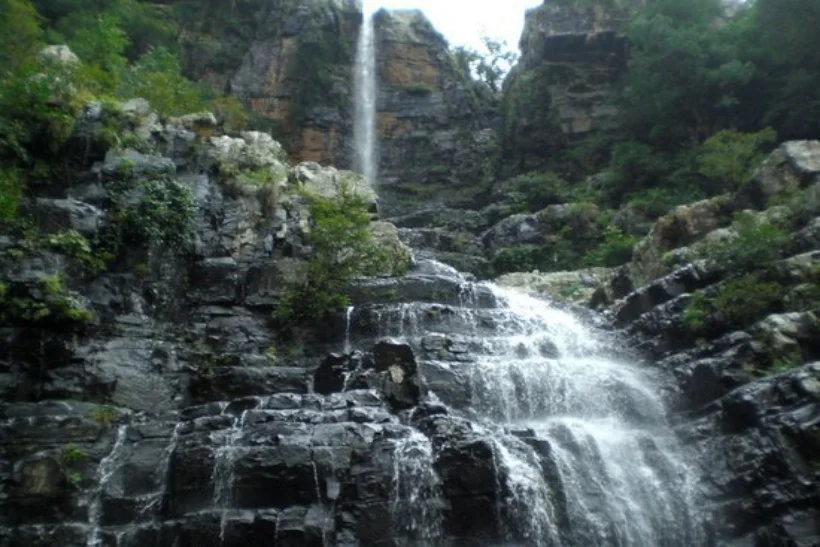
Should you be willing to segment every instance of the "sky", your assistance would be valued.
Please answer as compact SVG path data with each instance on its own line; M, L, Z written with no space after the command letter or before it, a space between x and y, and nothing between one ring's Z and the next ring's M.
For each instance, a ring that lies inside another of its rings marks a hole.
M480 49L480 37L485 35L495 39L505 39L510 49L516 50L523 27L525 10L542 4L542 0L368 0L364 0L365 10L374 11L382 7L393 9L415 8L422 10L438 31L442 33L452 46L465 45Z

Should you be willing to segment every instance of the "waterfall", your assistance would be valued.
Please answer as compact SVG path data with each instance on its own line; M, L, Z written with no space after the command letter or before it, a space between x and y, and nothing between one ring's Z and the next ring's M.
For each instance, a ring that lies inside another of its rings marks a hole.
M613 345L568 313L554 308L546 303L514 291L491 287L501 303L494 335L483 337L472 375L476 412L506 426L526 427L535 439L547 440L550 454L540 456L558 472L547 488L560 489L566 502L567 543L574 545L679 546L702 544L695 523L694 470L689 467L667 422L658 388L647 371L613 357ZM545 502L529 503L530 512L544 511ZM532 531L541 538L549 538L541 526ZM536 524L545 522L535 513L528 519Z
M376 131L376 110L377 92L375 38L372 10L368 10L366 1L363 13L363 21L358 39L355 62L354 89L355 98L354 121L354 137L355 169L362 173L368 182L375 184L378 173Z
M423 351L424 340L431 335L448 337L470 350L471 357L460 366L469 380L470 405L460 410L483 426L493 447L497 478L499 530L508 545L559 546L598 545L632 547L704 545L695 492L696 476L668 423L659 388L651 371L617 357L617 342L590 327L570 313L537 298L489 284L468 283L461 278L462 288L458 303L444 319L435 311L440 304L415 303L398 305L384 329ZM414 503L414 516L422 522L436 522L434 504L419 498ZM436 485L435 475L414 474L417 489L432 490ZM496 308L482 307L475 296L482 291L495 295ZM438 366L449 369L452 365L442 360ZM414 456L415 462L435 458Z

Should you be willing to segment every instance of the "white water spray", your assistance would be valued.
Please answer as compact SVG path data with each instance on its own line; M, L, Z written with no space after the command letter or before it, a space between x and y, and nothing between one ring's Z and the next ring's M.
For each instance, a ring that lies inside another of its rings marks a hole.
M355 169L362 173L369 183L375 184L378 173L376 130L376 112L377 92L376 69L375 36L372 10L365 1L363 13L363 21L358 40L355 63L354 91L355 95L354 134Z

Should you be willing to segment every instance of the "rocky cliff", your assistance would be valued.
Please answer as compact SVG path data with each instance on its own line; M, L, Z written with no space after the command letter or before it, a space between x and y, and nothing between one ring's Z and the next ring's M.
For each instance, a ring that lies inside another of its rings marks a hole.
M193 23L184 35L189 67L195 77L219 85L248 104L259 122L268 123L276 135L284 139L293 161L313 161L325 165L351 166L353 161L353 80L356 43L363 19L360 1L312 0L308 2L271 1L239 3L232 17L246 17L247 25L240 36L215 29L209 34ZM455 67L447 43L420 11L381 11L375 17L378 62L378 127L382 191L392 197L384 202L398 211L425 201L449 201L468 200L491 182L497 145L493 131L494 99ZM207 40L232 44L233 66L216 63L202 43Z
M466 75L458 71L446 42L419 11L382 11L376 15L377 55L379 78L378 128L380 157L380 188L394 212L418 209L420 201L427 206L438 203L469 203L492 183L498 146L493 128L493 99Z
M814 545L820 537L818 450L820 415L820 318L820 223L820 141L797 141L784 143L761 164L752 181L735 193L679 207L659 219L635 249L632 261L620 269L506 276L503 283L603 308L610 304L608 314L650 366L673 372L674 381L666 387L676 429L685 443L694 448L704 470L704 502L716 516L714 540L727 545Z
M612 129L617 112L614 102L618 81L626 68L626 40L623 34L629 13L601 4L579 6L569 2L546 2L541 6L528 11L523 35L520 42L521 60L505 81L503 112L503 139L505 155L521 171L540 167L558 148L595 132Z

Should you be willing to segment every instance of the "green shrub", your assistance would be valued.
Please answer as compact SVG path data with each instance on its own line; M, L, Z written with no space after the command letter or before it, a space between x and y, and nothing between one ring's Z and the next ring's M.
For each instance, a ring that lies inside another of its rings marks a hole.
M99 423L103 425L109 426L115 422L119 417L117 410L115 408L108 406L100 406L93 409L90 413L90 417Z
M755 133L746 133L729 130L720 131L708 139L702 144L697 153L697 161L700 173L709 179L715 191L736 190L749 181L753 171L764 159L763 151L769 146L776 141L777 135L773 129L768 128Z
M615 267L630 261L632 257L632 252L634 247L640 239L637 236L624 234L620 228L611 225L606 228L605 232L604 241L596 248L588 253L585 258L585 263L589 266Z
M188 241L193 228L196 211L191 190L186 186L174 180L168 179L146 180L140 184L142 195L138 204L127 209L125 217L126 230L130 237L146 242L171 247L178 246Z
M661 188L653 188L627 196L628 204L633 210L647 218L656 218L664 215L677 206L694 202L702 199L706 196L697 188L690 188L665 187Z
M571 241L561 236L556 236L550 241L542 245L532 245L528 244L505 248L498 251L493 258L493 270L496 275L513 272L528 272L536 270L543 272L563 271L577 269L580 262L580 258Z
M32 164L36 157L48 157L59 151L74 129L80 110L74 67L44 63L29 63L20 66L15 72L0 80L0 155L13 158L22 164Z
M513 212L536 212L549 205L564 203L571 200L572 196L569 184L554 172L531 172L514 178L510 183L510 192L508 198L512 206Z
M387 252L374 242L369 226L370 222L369 204L347 186L341 185L337 199L332 199L303 192L313 223L308 237L314 253L301 273L300 281L288 287L278 304L274 317L285 327L324 320L332 313L346 308L350 302L344 291L352 279L361 276L378 274L389 266L391 258Z
M72 13L63 20L61 26L72 50L82 61L83 84L97 93L111 93L117 88L126 69L127 63L124 52L129 43L128 37L120 26L118 18L108 14L96 14L82 11Z
M604 192L610 202L617 204L629 193L656 186L663 177L672 171L669 158L658 154L648 145L640 142L632 141L626 141L618 144L613 148L609 168L611 174Z
M712 322L739 328L745 327L759 319L766 314L776 312L781 309L786 292L785 288L778 283L761 281L753 275L746 275L740 278L722 283L712 294L701 290L693 295L683 313L682 318L684 325L694 332L703 332Z
M251 121L251 115L240 100L233 96L223 96L214 100L212 106L214 113L226 131L230 131L235 132L247 129Z
M14 168L0 168L0 221L6 221L11 220L17 217L17 212L22 192L22 184L20 178L19 171Z
M29 0L0 0L0 73L10 69L14 70L20 63L29 61L41 45L40 17L35 8Z
M45 321L83 326L93 321L94 317L93 313L82 305L78 300L65 289L62 278L55 275L43 277L35 286L14 285L3 284L3 289L0 293L0 320L11 324L26 323L39 323Z
M107 257L103 254L99 254L93 249L92 244L89 240L75 230L71 230L57 234L49 235L46 239L46 245L53 250L75 259L82 264L89 273L94 274L104 271L106 268Z
M781 257L790 239L786 231L750 213L743 212L736 215L734 225L737 236L727 241L718 240L707 242L699 251L699 255L716 265L733 271L746 271L763 265Z
M178 57L164 47L159 47L146 53L125 73L117 95L123 98L141 97L146 99L157 112L164 116L178 115L205 110L207 106L205 90L182 75L182 69Z

